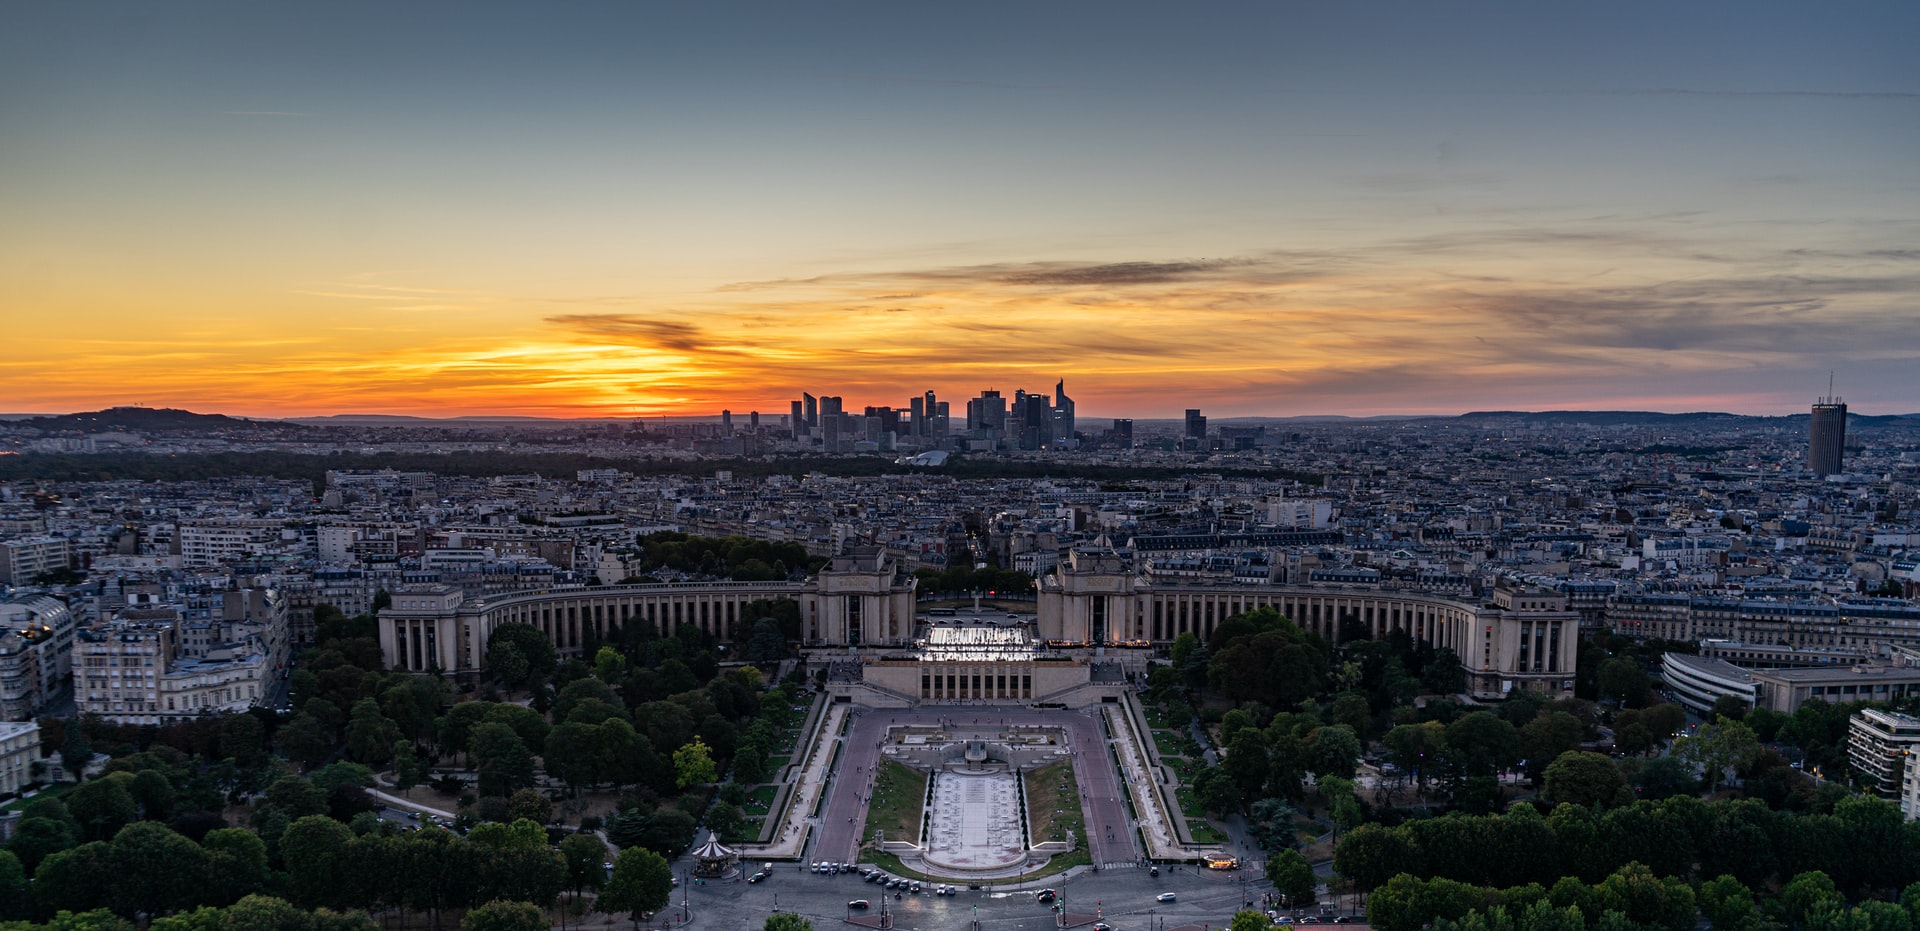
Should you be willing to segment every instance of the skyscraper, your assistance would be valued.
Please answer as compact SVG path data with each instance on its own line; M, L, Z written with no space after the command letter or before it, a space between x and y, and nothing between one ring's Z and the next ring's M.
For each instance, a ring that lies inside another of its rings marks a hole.
M1808 460L1810 470L1819 477L1840 473L1843 469L1847 405L1837 396L1826 396L1818 399L1811 409Z
M798 439L806 434L806 424L803 401L791 401L790 426L793 438Z
M1204 440L1207 434L1207 419L1202 414L1200 409L1186 409L1185 414L1185 436L1190 439Z
M1004 428L1007 410L1006 400L997 390L989 389L982 392L980 396L968 402L968 417L967 430L998 431Z
M730 410L723 409L721 413L721 436L731 436L733 432L732 416Z
M1065 391L1063 378L1057 383L1053 409L1054 421L1054 436L1056 440L1064 440L1072 438L1075 433L1075 404Z
M809 428L815 428L819 426L818 405L817 399L809 393L803 392L802 401L805 425Z
M842 399L837 396L824 396L819 399L819 415L824 449L829 452L837 451L840 444L842 425Z

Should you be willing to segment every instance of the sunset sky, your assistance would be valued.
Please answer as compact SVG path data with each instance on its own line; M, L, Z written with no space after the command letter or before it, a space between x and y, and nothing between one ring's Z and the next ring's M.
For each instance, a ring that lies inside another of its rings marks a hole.
M1048 391L1062 377L1084 416L1442 413L1501 407L1802 412L1828 381L1862 414L1920 410L1920 2L1786 2L730 3L17 3L0 4L0 412L64 412L128 403L257 416L359 413L620 416L785 410L801 390L894 406L929 387L956 403L986 387Z

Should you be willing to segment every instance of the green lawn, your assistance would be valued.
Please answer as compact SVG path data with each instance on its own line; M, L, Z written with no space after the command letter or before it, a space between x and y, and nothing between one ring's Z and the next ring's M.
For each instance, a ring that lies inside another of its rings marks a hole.
M78 783L62 783L42 789L32 798L23 798L11 800L0 806L0 811L9 811L22 810L33 802L44 798L60 798L77 788Z
M1182 743L1179 737L1169 731L1155 730L1152 734L1156 747L1163 757L1183 755Z
M895 761L883 760L880 764L867 817L868 842L874 830L884 831L887 839L919 843L921 821L928 779L927 775Z
M1073 775L1071 762L1062 761L1023 774L1028 809L1029 827L1034 844L1049 841L1064 841L1069 830L1075 834L1077 850L1085 842L1084 814Z

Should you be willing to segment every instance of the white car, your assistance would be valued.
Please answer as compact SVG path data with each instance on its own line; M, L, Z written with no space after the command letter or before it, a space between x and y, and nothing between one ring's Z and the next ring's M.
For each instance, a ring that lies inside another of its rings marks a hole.
M1177 901L1176 893L1172 892L1165 892L1160 894L1156 897L1158 902L1163 903L1172 903Z

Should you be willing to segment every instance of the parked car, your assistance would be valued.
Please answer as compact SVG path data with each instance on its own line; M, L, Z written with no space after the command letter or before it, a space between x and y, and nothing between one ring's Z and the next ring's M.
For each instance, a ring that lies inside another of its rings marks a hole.
M865 909L870 907L870 902L865 899L857 899L849 902L847 906L851 909Z

